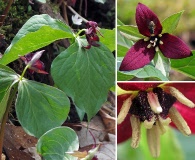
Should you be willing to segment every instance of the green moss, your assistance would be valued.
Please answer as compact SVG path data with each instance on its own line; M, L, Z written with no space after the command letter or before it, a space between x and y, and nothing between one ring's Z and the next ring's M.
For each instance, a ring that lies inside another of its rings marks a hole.
M12 43L11 42L11 41L18 31L29 18L34 15L38 13L29 8L29 4L28 0L22 0L24 1L19 0L15 0L15 1L12 5L3 25L0 29L0 33L3 33L8 44ZM6 7L6 4L4 2L0 2L0 13L2 14Z

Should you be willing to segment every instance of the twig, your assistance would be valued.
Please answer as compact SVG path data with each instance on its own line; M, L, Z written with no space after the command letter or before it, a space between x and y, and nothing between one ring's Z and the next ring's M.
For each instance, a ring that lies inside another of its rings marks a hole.
M7 4L6 8L3 13L3 16L1 16L0 20L1 24L0 22L0 28L2 26L5 19L8 13L13 2L13 0L9 0L8 4Z
M68 26L69 24L69 23L67 15L67 3L65 2L63 2L64 6L63 4L63 17L65 20L67 24Z
M82 8L83 0L80 0L79 11L80 16L81 14Z

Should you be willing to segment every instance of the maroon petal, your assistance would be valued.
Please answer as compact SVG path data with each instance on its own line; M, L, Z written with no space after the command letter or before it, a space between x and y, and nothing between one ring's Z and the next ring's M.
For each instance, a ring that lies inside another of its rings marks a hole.
M118 86L124 90L130 91L143 90L147 90L148 88L152 88L156 87L162 83L151 82L147 83L137 82L118 82L118 84L117 82Z
M191 56L192 56L191 50L190 49L182 40L177 37L167 33L166 33L162 35L161 40L164 43L161 45L159 45L159 47L164 56L168 58L177 59L185 58Z
M48 74L48 72L44 71L45 67L43 62L39 60L38 60L28 69L30 69L38 73L44 74Z
M138 3L138 5L136 9L136 22L140 33L148 37L152 36L151 35L150 26L151 21L153 21L154 25L154 35L157 35L161 33L162 31L162 26L158 18L155 13L152 12L148 7L141 3Z
M152 47L148 49L147 46L150 43L143 41L145 40L140 40L134 44L127 53L124 58L119 69L121 71L129 71L137 69L142 67L149 63L154 58L155 52L154 48Z

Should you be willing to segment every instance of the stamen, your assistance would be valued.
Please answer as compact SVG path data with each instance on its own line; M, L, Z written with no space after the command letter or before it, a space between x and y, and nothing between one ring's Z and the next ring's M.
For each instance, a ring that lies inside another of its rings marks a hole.
M144 127L147 129L151 129L152 128L154 124L156 119L154 115L150 121L146 120L144 122Z
M173 96L177 98L178 101L187 106L191 108L194 108L195 106L195 104L183 95L180 91L173 87L168 87L170 92Z
M148 49L151 48L152 45L150 43L147 47Z
M148 37L144 38L144 41L149 41L149 39L151 38Z
M188 125L181 115L177 110L175 107L171 107L169 111L169 116L174 123L177 127L179 131L183 133L185 135L190 135L191 133L191 131Z
M160 115L158 118L160 122L164 125L168 126L171 122L171 120L168 116L166 119L163 119Z
M162 136L166 131L165 127L168 126L171 121L171 119L169 118L164 119L160 116L158 116L158 121L156 121L156 125L160 126L159 127L160 133Z
M121 109L120 110L117 120L117 124L121 124L124 120L128 113L131 105L132 103L132 98L130 97L124 101Z
M160 40L159 43L160 44L162 45L163 43L164 42Z
M149 148L152 155L152 156L156 158L159 157L160 153L160 135L159 126L155 125L152 127L153 128L147 130L147 139Z
M158 40L156 37L154 41L157 42Z
M159 51L159 47L155 47L155 51L158 52Z
M155 36L155 34L151 34L151 36Z
M152 92L148 92L147 94L148 102L150 105L152 111L158 114L162 112L162 107L160 105L157 95Z
M140 127L141 129L140 119L137 117L133 115L131 115L130 120L132 128L132 140L131 145L133 148L137 148L139 146L140 136Z
M158 37L162 37L162 34L159 34Z

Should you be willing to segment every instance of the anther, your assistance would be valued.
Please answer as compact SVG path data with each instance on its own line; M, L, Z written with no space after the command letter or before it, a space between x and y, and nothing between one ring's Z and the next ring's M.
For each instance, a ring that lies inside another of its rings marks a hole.
M159 157L160 153L160 133L159 126L155 125L152 127L152 128L147 130L147 139L149 148L152 155L152 156L156 158L157 157Z
M151 129L152 128L154 124L156 119L154 115L151 119L152 120L147 121L149 120L145 120L144 123L144 127L147 129Z
M139 146L140 136L140 132L141 128L140 119L137 117L133 115L131 115L130 118L130 120L132 128L132 140L131 145L133 148L137 148Z
M158 37L162 37L162 34L159 34Z
M168 87L171 94L176 98L177 98L178 101L187 106L191 108L195 107L195 104L183 95L180 91L173 87Z
M132 100L130 96L129 98L125 100L123 104L121 109L120 110L117 120L117 124L121 124L123 122L127 115L129 111L130 107L132 103Z
M151 38L148 37L144 38L144 41L149 41L149 39Z
M150 43L147 47L148 49L151 48L152 45Z
M181 115L177 110L175 107L171 107L169 111L169 116L176 126L180 132L181 132L185 135L190 135L191 133L191 131L188 125Z
M162 41L158 41L160 42L158 43L162 45L164 43Z

